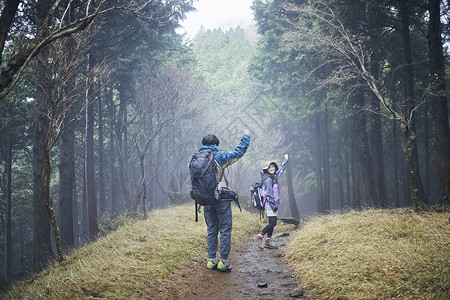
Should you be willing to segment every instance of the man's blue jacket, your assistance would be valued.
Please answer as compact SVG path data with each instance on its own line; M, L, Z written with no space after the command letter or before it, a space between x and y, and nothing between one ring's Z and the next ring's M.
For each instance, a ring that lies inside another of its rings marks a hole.
M205 145L200 148L199 151L205 151L209 150L218 151L215 155L214 158L217 165L217 172L216 177L219 182L221 176L223 176L222 181L222 187L228 188L228 183L225 177L222 174L225 168L234 163L242 157L245 153L248 147L249 147L250 137L249 135L244 135L241 140L241 143L232 151L219 151L218 146L214 145Z

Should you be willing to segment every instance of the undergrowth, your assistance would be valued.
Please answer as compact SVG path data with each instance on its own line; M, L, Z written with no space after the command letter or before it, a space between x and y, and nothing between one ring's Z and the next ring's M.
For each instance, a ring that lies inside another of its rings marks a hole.
M285 256L292 264L303 283L326 299L449 299L450 291L450 226L448 213L416 213L408 209L397 209L393 210L366 210L361 212L353 211L343 214L334 214L317 217L307 222L296 235L285 251Z
M61 263L55 263L30 279L13 286L7 293L0 295L0 299L90 299L94 298L115 299L134 299L144 297L146 290L153 280L182 271L184 266L200 263L204 264L207 260L206 243L206 227L203 214L199 214L199 223L194 222L194 207L193 203L166 209L152 211L146 220L121 220L125 225L76 251ZM240 212L233 206L233 228L232 241L235 242L252 233L258 232L261 225L258 220L246 211Z
M293 237L282 253L289 261L302 284L324 299L449 299L450 291L450 234L449 213L416 213L407 209L389 210L367 210L313 217L292 233ZM205 240L206 230L203 214L199 214L199 222L195 223L192 203L151 212L145 220L130 219L123 221L124 225L68 256L64 262L54 264L32 278L16 285L0 297L2 299L147 299L149 287L175 274L184 275L192 265L204 264L207 259ZM263 224L248 211L239 212L233 204L233 227L232 242L236 243L261 230ZM277 232L289 230L289 226L280 225L276 227Z

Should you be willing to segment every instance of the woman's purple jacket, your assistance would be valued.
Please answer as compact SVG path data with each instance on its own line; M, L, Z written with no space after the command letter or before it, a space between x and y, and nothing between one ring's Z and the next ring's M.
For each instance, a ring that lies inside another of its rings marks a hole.
M278 182L278 178L283 174L287 164L288 160L286 158L282 164L276 172L272 178L268 173L261 171L261 180L263 184L262 188L265 201L265 210L271 210L275 207L280 208L280 190Z

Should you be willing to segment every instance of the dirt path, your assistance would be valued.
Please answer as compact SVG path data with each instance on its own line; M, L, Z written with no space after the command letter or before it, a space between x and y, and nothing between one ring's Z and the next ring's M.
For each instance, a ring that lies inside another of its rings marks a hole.
M168 286L162 282L157 295L156 299L179 299L213 299L226 300L231 299L236 300L243 299L247 300L252 299L316 299L309 291L302 289L298 280L294 277L291 269L288 265L281 257L281 250L286 244L289 238L289 234L279 234L275 239L275 244L280 247L277 249L259 249L250 239L237 246L232 247L229 259L233 268L231 272L225 273L214 270L208 270L205 265L197 265L189 276L185 276L179 279L177 283L173 282L173 278ZM298 295L299 291L305 295Z

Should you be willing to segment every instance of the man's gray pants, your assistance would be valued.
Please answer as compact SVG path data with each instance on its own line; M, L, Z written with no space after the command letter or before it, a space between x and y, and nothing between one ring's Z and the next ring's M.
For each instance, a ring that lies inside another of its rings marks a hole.
M231 242L232 218L231 201L219 201L212 205L204 206L204 211L205 221L207 225L207 243L208 255L210 259L216 258L216 254L218 247L218 235L220 231L220 256L222 260L227 260L230 252Z

